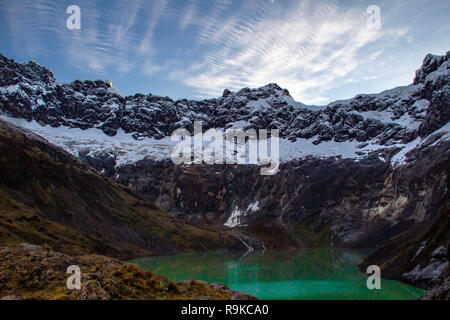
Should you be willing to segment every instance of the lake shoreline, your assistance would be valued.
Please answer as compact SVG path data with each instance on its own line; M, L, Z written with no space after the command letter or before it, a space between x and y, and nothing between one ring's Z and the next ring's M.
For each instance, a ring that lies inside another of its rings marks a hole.
M416 299L421 295L422 290L401 282L383 279L381 283L386 284L385 294L376 293L370 294L365 285L368 276L360 271L359 265L372 250L351 250L339 248L321 248L319 249L287 250L262 250L250 252L242 251L236 252L214 251L155 257L146 257L125 262L137 264L141 268L147 270L154 270L176 281L195 278L209 282L221 282L233 289L245 291L261 299L323 299L327 300L356 298L365 300L378 299ZM283 266L299 263L304 263L305 271L318 279L315 283L302 275L299 270L290 269ZM272 282L272 287L278 286L278 290L283 291L283 287L291 285L285 296L281 293L272 293L273 289L267 282ZM246 281L250 281L255 277L262 276L261 283L245 284ZM306 287L311 286L311 295L301 289L302 285ZM324 287L320 291L313 288L318 284ZM240 283L240 276L250 278ZM259 289L267 292L257 295ZM334 271L333 264L335 262L338 271ZM289 290L292 291L293 296L289 296ZM280 274L280 267L285 272ZM330 293L326 292L330 285ZM198 266L205 266L203 270ZM230 271L224 270L228 267ZM332 287L337 283L337 287ZM190 272L186 271L191 268Z

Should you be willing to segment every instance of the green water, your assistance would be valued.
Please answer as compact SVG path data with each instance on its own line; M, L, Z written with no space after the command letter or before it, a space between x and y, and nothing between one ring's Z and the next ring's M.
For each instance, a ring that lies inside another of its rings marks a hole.
M216 252L194 253L172 256L166 256L143 258L130 261L138 264L141 268L165 275L169 279L175 281L194 279L210 282L221 282L226 284L232 289L247 292L261 299L273 299L277 300L292 299L306 299L310 300L325 299L413 299L421 295L421 290L396 281L381 280L381 290L369 290L366 284L367 276L359 272L357 266L367 253L347 250L319 249L297 251L279 251L253 252L246 255L238 252Z

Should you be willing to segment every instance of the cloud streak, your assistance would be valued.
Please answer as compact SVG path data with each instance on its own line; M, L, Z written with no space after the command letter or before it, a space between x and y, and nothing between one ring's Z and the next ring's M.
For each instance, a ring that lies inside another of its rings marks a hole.
M244 87L257 87L273 82L288 89L296 100L317 105L329 101L330 92L343 86L378 79L380 68L398 70L392 67L396 46L401 43L417 46L422 39L420 34L410 32L428 16L426 12L406 18L409 24L385 23L393 21L412 4L406 1L393 3L381 0L383 24L381 30L370 30L366 28L368 2L364 0L355 5L336 0L215 0L120 0L113 3L105 1L78 0L82 16L82 30L66 30L68 2L63 0L30 0L19 3L13 0L2 0L0 4L0 13L9 29L11 41L16 52L26 51L28 56L62 54L72 67L95 74L121 75L142 80L157 79L189 91L195 97L219 96L225 87L234 90ZM430 33L430 37L437 37L449 29L444 25ZM450 7L444 4L443 13ZM421 3L429 9L433 6Z
M223 88L238 89L243 86L255 87L274 82L291 89L291 93L295 98L319 104L327 99L320 95L331 87L338 85L341 80L369 58L358 55L361 49L379 40L394 41L406 33L406 29L376 31L367 29L364 8L342 8L333 2L305 1L292 3L289 8L272 8L278 4L259 5L259 2L246 1L237 15L234 15L220 23L210 19L217 19L217 15L212 15L203 22L199 20L199 25L204 26L198 33L199 42L214 45L214 49L205 54L201 62L193 63L185 72L174 72L171 77L181 79L187 85L196 89L200 96L218 96Z
M91 70L100 74L107 69L114 69L118 72L123 73L130 72L137 63L144 62L138 67L146 73L151 73L157 69L153 59L155 51L153 41L154 32L160 18L163 17L170 4L170 0L146 1L142 0L120 1L108 4L85 0L78 1L77 5L81 8L81 30L69 30L64 26L68 17L66 13L67 1L59 0L48 0L26 1L19 4L17 1L5 0L0 6L1 11L6 14L8 25L12 33L11 38L18 50L24 43L30 55L45 52L49 54L57 50L65 52L68 62L74 66Z

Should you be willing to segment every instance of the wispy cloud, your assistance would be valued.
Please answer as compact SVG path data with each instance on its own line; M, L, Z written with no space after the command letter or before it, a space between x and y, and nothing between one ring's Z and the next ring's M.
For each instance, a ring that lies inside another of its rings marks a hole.
M13 34L11 38L17 47L25 45L28 51L36 53L41 52L50 53L57 50L65 52L68 62L73 65L100 73L108 69L112 69L123 73L130 72L137 63L142 63L139 69L148 74L154 72L157 68L153 60L155 49L152 41L156 25L169 6L169 0L149 1L140 0L122 1L103 3L85 0L78 1L77 5L81 8L81 30L67 30L66 25L66 9L68 5L67 1L59 0L47 0L25 1L20 3L16 1L6 0L1 4L2 11L6 12L9 26Z
M195 1L191 1L188 5L186 9L182 9L179 15L179 19L180 30L183 31L189 26L196 23L197 19L197 9L198 11L197 5Z
M219 21L219 17L213 12L204 22L200 20L199 25L204 26L198 33L198 40L216 46L204 55L200 62L195 62L184 71L176 71L171 74L173 78L181 79L187 85L196 89L200 96L217 96L224 88L237 89L243 86L255 87L274 82L291 89L291 93L295 98L319 104L327 99L321 95L327 90L343 81L345 77L362 63L381 54L381 50L377 52L376 56L368 57L359 54L361 49L378 40L393 41L405 34L406 29L398 29L370 30L366 28L365 8L343 8L330 1L303 1L292 3L289 8L280 8L278 4L268 2L263 6L260 2L246 1L237 13L227 19Z
M274 81L289 90L295 99L303 102L320 104L330 100L330 92L347 85L379 81L381 69L399 73L399 68L392 60L398 51L398 44L417 47L429 38L445 42L448 26L440 23L425 35L416 30L430 14L425 9L434 7L421 1L413 11L411 1L395 1L380 0L383 24L381 30L370 30L366 28L368 0L363 0L351 5L342 0L182 0L134 0L102 1L78 0L76 4L81 8L82 30L67 30L66 25L68 1L62 0L1 0L0 13L9 29L9 39L17 52L25 52L32 57L45 53L64 58L74 68L96 74L121 74L126 80L145 82L153 79L183 90L196 97L219 96L225 88L236 90L246 86L255 88ZM433 3L441 3L443 17L450 6L437 0ZM401 15L406 23L394 23ZM419 63L407 55L408 63Z
M58 5L54 3L50 0L32 1L21 2L12 0L5 0L0 2L0 9L1 19L5 21L9 28L10 36L12 40L12 44L17 51L25 51L29 54L36 54L45 51L45 47L51 43L48 37L51 33L54 37L54 31L57 27L58 23ZM2 33L7 31L3 29Z

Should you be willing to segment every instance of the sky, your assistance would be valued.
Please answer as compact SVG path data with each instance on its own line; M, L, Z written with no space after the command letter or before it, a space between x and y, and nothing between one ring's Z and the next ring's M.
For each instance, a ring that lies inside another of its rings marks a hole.
M179 99L200 99L221 96L224 89L238 90L244 87L256 88L273 82L288 90L295 100L307 104L323 105L332 101L349 98L361 93L375 93L398 86L410 84L425 55L429 53L442 55L450 49L450 1L444 0L347 1L317 0L138 0L101 1L86 0L0 0L0 53L19 62L35 61L51 70L59 82L70 82L76 79L109 79L122 94L149 93ZM66 20L72 15L65 12L71 4L80 7L80 29L68 29ZM375 6L379 9L380 25L374 25L374 11L367 12L368 6Z

